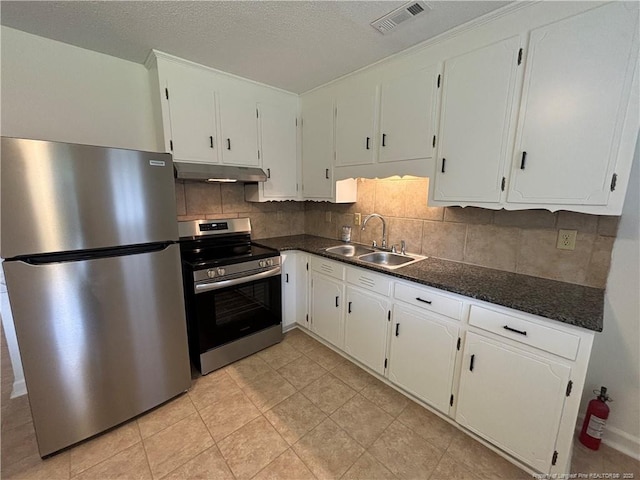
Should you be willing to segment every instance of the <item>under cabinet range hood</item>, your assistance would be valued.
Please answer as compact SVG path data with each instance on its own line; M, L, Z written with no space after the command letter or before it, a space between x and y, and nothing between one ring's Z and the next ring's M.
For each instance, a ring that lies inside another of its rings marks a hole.
M174 161L174 174L176 179L215 182L242 182L246 183L255 182L264 182L268 179L266 173L261 169L257 167L245 167L199 163L191 163Z

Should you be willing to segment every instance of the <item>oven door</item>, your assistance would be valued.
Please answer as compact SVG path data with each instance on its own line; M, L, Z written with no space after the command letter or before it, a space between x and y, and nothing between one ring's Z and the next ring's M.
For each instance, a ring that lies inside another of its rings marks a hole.
M195 325L191 326L197 329L198 347L200 354L238 339L281 323L282 312L281 303L281 268L277 267L269 270L234 279L215 282L198 282L194 283Z

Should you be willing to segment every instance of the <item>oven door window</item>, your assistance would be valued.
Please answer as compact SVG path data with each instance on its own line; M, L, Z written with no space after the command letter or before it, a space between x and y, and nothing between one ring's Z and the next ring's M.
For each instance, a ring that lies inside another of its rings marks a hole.
M197 304L197 320L199 333L200 353L204 352L250 334L281 323L281 275L271 277L225 288L201 293L194 296Z

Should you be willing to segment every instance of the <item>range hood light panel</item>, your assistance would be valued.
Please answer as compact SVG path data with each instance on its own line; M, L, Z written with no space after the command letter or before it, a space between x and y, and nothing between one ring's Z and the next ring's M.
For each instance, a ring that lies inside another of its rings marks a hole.
M217 182L222 183L234 183L238 181L236 179L224 178L210 178L206 180L208 181L206 182L215 183Z

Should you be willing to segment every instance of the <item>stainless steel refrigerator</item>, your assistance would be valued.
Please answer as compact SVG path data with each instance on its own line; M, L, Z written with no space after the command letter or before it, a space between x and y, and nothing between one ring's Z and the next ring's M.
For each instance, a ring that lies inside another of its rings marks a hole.
M168 154L3 137L1 141L1 252L11 304L40 454L45 456L119 424L187 390L191 383L179 251L172 160Z

